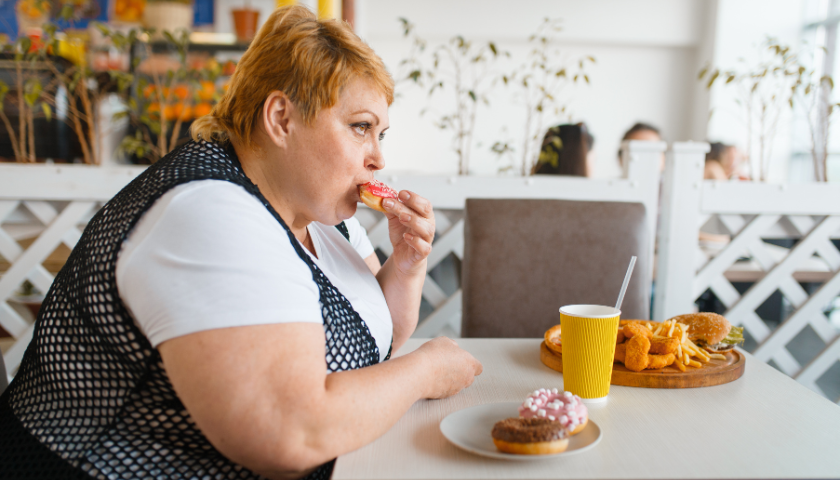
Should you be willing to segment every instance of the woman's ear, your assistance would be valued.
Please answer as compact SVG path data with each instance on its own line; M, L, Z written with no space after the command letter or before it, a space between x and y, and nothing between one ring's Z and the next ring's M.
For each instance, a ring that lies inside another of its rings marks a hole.
M290 123L295 107L285 93L278 91L272 91L266 99L263 106L261 118L262 126L266 134L272 143L279 147L286 146L287 141L290 130Z

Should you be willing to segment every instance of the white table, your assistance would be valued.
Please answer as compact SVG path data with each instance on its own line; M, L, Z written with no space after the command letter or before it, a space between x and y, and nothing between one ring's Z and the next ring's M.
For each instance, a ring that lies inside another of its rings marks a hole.
M439 422L448 414L474 405L499 402L522 401L529 392L542 387L562 389L562 375L544 366L539 359L539 339L458 339L459 344L483 363L484 371L469 388L449 399L417 402L398 423L374 443L338 459L333 480L352 479L605 478L840 478L840 407L747 354L745 374L739 380L722 386L692 389L649 389L612 386L607 404L590 407L590 417L603 429L602 441L593 449L576 455L529 462L496 460L469 454L448 443L439 430ZM425 341L412 339L402 350L412 351Z

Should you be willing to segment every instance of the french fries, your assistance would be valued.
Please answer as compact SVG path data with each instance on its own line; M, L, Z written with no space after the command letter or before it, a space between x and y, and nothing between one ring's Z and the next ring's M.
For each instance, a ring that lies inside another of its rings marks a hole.
M624 336L629 340L638 335L648 337L650 346L647 352L647 363L640 358L633 357L632 366L628 366L625 361L625 351L622 347L621 355L616 355L615 361L622 363L633 371L640 371L644 368L661 368L665 357L673 354L673 361L668 363L682 372L686 372L688 367L701 368L713 360L726 360L725 356L721 354L713 354L698 346L688 338L688 329L687 325L671 320L663 322L637 321L621 321L617 338L617 343L623 347L628 343L622 341ZM636 356L642 353L638 352Z

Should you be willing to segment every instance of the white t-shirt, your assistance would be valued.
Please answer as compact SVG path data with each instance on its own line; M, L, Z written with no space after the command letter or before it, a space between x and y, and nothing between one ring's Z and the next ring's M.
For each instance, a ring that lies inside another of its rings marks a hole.
M154 347L171 338L210 329L263 324L302 322L323 324L318 288L310 270L293 249L288 234L260 202L240 186L225 181L203 180L180 185L167 192L143 215L124 243L117 262L116 279L121 298L140 328ZM392 320L381 287L364 261L374 250L363 228L354 217L345 222L350 234L350 242L333 226L312 223L308 227L318 258L303 248L365 321L379 348L381 361L388 354L393 330Z

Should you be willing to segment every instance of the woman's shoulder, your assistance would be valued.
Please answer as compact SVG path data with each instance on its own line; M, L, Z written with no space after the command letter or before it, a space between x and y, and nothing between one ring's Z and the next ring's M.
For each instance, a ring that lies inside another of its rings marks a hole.
M189 214L195 211L205 212L210 211L263 211L268 212L256 197L239 185L226 180L204 179L190 182L176 186L163 195L157 203L165 204L167 210L172 212Z
M135 240L154 238L164 242L179 241L214 244L221 248L226 248L235 243L243 247L250 244L251 248L267 242L273 245L287 237L287 233L260 201L239 185L224 180L198 180L174 187L156 201L140 220L128 239ZM210 237L216 242L206 242Z

